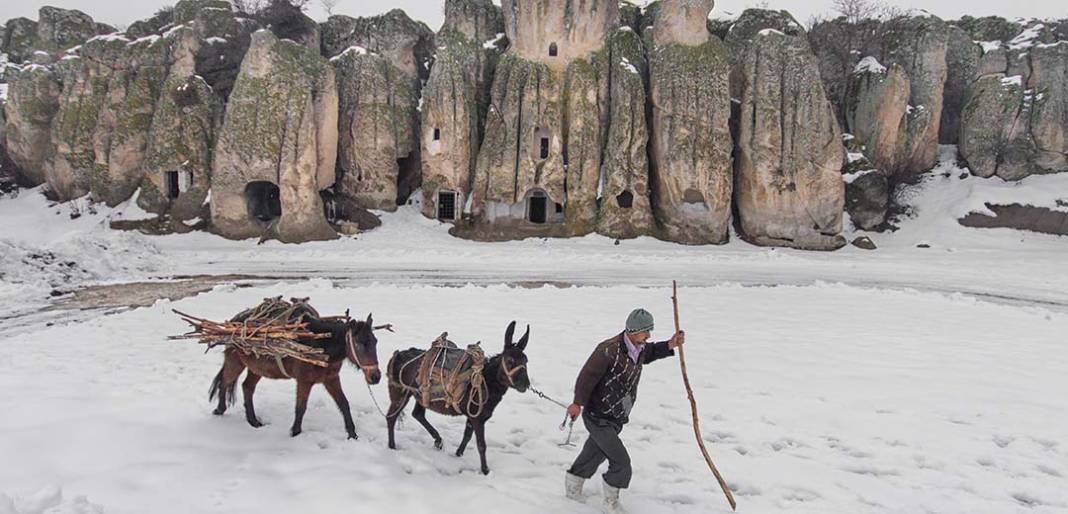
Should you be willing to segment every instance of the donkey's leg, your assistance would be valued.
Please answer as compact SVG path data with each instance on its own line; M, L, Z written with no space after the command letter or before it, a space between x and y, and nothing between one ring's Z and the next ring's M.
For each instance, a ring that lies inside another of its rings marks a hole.
M296 397L295 416L293 424L291 428L291 436L295 437L302 432L302 422L307 406L307 402L314 382L298 380Z
M472 436L474 431L472 423L470 419L468 419L466 424L464 433L461 441L456 451L456 456L461 457L464 455L466 448Z
M349 403L342 389L340 378L339 376L334 376L324 381L324 386L333 398L343 417L346 431L348 435L348 439L354 440L358 439L355 428L354 421L352 417Z
M473 421L477 447L480 455L481 465L481 470L484 475L488 475L490 471L487 462L486 454L485 427L485 420L479 420L477 419Z
M217 407L212 414L219 415L224 414L230 404L232 404L234 399L236 383L241 374L245 369L245 365L238 356L231 352L226 352L222 369L216 379L217 383L213 383L212 389L218 396L218 402Z
M417 403L413 409L412 413L412 417L418 421L427 431L431 435L434 440L434 445L436 449L441 450L443 446L443 442L441 437L437 430L432 426L426 418L426 408Z
M391 402L387 415L388 439L388 448L396 450L395 439L395 428L396 422L406 406L411 396L411 394L404 390L396 387L389 387Z
M262 377L251 370L246 373L246 378L242 384L245 414L247 422L254 428L258 428L263 426L256 416L253 400L255 390L258 383Z

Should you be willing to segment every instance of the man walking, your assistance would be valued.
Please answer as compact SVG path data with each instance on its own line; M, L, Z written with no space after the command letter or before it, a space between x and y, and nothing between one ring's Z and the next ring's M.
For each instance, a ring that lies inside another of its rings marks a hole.
M606 459L610 463L604 476L604 504L611 510L619 509L619 491L628 487L632 476L630 457L619 436L634 404L643 365L675 354L674 350L685 343L685 332L679 331L667 342L647 343L654 327L653 316L644 309L636 309L629 315L624 332L599 344L588 359L577 378L573 404L567 409L572 421L581 414L589 435L585 445L566 475L566 493L568 498L580 500L585 480L591 478Z

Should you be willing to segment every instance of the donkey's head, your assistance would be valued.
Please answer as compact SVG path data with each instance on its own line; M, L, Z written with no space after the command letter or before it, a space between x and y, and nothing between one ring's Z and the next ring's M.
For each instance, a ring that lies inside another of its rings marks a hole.
M362 371L368 384L376 384L380 382L382 375L379 366L377 354L377 339L374 333L372 315L369 314L368 318L364 321L351 320L347 322L346 341L346 351L348 359Z
M513 342L516 321L512 321L506 330L504 350L500 355L500 365L497 378L501 383L513 388L520 392L525 392L530 386L529 378L527 372L527 358L525 350L529 340L530 330L529 324L525 333L518 342Z

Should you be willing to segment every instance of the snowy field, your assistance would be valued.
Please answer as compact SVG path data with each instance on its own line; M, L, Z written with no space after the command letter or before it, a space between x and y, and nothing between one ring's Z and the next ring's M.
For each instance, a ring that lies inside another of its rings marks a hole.
M386 286L340 287L318 280L251 288L221 286L209 294L76 324L52 327L7 338L0 360L0 411L5 413L0 435L0 482L10 496L58 485L68 499L83 494L103 512L325 512L388 508L390 512L596 512L597 495L585 507L562 499L562 475L578 448L560 448L562 410L529 394L509 393L488 428L490 477L480 475L475 450L460 459L451 454L462 433L462 421L430 415L445 437L448 451L435 451L427 434L410 417L399 432L399 451L387 450L385 425L358 373L347 367L342 376L356 413L360 441L346 441L340 417L324 390L314 391L302 436L290 439L294 384L268 381L257 390L257 409L267 426L256 431L245 423L239 406L220 419L211 415L206 390L221 361L191 343L163 341L184 328L169 308L220 319L269 295L310 295L324 312L374 309L375 319L396 324L398 332L381 336L382 361L393 350L423 344L445 329L457 342L483 341L488 350L498 352L508 320L531 324L530 375L535 386L564 399L582 362L595 343L612 335L632 307L646 305L660 321L659 337L669 335L670 305L668 288L601 287L557 288ZM1038 308L997 305L962 296L867 289L838 285L747 287L724 285L680 291L691 371L710 448L737 495L743 512L922 512L955 513L1064 512L1068 505L1068 398L1062 394L1066 385L1068 315ZM637 471L626 501L632 512L726 512L725 502L697 452L676 360L648 367L632 423L624 432ZM380 384L374 392L384 402L387 388Z
M687 247L646 239L616 243L603 237L494 243L462 242L409 206L383 217L384 227L356 238L297 246L226 241L206 233L155 237L109 230L108 221L145 216L133 205L108 209L79 202L52 206L35 190L0 200L0 424L0 514L355 512L598 512L599 483L588 484L585 506L564 500L561 477L579 449L560 446L562 409L530 394L509 393L488 428L490 477L481 476L473 446L463 458L452 456L464 423L430 414L446 441L446 451L435 451L428 435L410 418L398 432L399 451L387 450L385 424L358 372L347 366L342 375L361 439L346 442L340 415L323 389L314 391L301 437L289 438L295 383L263 382L256 393L258 414L269 425L257 431L246 425L239 404L222 418L212 416L206 391L222 360L191 343L164 340L186 328L169 309L222 319L269 296L309 296L323 312L374 312L376 321L394 323L397 334L380 333L380 357L384 364L393 350L424 345L446 329L457 343L482 341L488 352L499 351L508 321L531 325L530 374L536 388L567 401L576 374L593 345L617 332L630 309L642 305L658 316L657 338L670 336L670 280L679 279L687 352L708 446L739 499L739 513L1068 513L1068 263L1068 238L1012 231L965 229L954 220L990 201L1015 200L1055 208L1068 189L1068 175L1030 178L1017 183L964 178L948 157L923 185L909 192L914 210L895 233L869 234L880 249L819 253L757 248L736 240L723 247ZM729 512L695 445L677 362L669 360L647 367L632 422L623 433L635 464L635 482L623 501L631 513ZM148 281L149 307L70 310L51 297L86 287ZM168 295L166 282L185 275L206 275L207 291L194 296ZM380 402L388 401L384 383L372 389Z

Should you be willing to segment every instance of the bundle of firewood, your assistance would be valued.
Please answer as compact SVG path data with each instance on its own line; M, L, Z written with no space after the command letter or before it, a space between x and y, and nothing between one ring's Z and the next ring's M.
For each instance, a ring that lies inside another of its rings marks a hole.
M192 326L193 330L186 334L168 337L172 340L183 340L194 339L207 346L209 350L218 346L234 347L254 357L290 358L322 367L328 366L327 357L323 349L304 344L318 339L329 338L331 334L317 334L307 331L307 323L294 323L278 320L217 322L193 316L174 310L175 313Z

